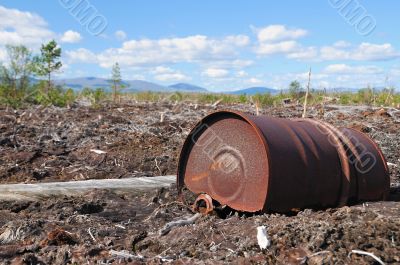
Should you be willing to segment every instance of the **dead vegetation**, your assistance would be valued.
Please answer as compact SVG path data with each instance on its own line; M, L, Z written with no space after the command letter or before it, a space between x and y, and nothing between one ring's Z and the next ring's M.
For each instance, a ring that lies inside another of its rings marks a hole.
M5 264L98 264L141 263L154 264L164 263L181 264L224 264L228 263L261 264L371 264L378 261L372 256L361 252L370 253L387 264L400 262L400 183L400 123L397 109L385 109L362 106L310 105L307 110L307 116L325 120L337 126L349 126L367 133L379 144L387 159L391 174L392 189L390 201L361 204L337 209L315 210L307 209L287 215L274 214L248 215L228 211L224 215L194 216L189 207L176 201L176 190L174 186L155 191L119 194L106 190L93 190L74 197L51 197L43 201L28 201L0 202L0 261ZM0 181L4 183L27 182L32 183L59 180L76 180L92 178L119 178L175 174L178 154L183 141L193 125L207 113L216 109L234 109L255 113L255 105L197 104L188 102L174 103L147 103L143 102L100 108L93 108L76 106L69 109L33 107L16 111L9 109L0 109ZM303 107L290 104L284 107L258 108L259 113L282 117L301 117ZM257 230L258 226L265 226L271 245L262 251L257 242Z

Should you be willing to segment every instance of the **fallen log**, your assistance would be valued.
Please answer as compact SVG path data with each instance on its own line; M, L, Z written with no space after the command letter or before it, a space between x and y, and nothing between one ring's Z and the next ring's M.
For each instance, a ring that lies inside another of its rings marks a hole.
M172 184L176 182L176 176L160 176L156 177L145 177L137 178L115 179L88 180L82 181L58 182L30 184L6 184L0 185L0 201L27 200L42 200L54 196L74 196L79 195L93 189L106 189L118 192L143 191L155 189L164 187L168 187Z

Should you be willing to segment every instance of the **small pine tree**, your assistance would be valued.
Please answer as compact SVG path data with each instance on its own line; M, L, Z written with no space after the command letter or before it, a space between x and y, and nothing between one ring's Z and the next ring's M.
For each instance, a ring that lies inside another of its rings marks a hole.
M46 95L50 91L52 87L51 78L52 73L58 71L62 66L60 59L62 50L58 46L56 42L53 40L48 43L42 45L41 50L41 55L35 57L35 72L38 76L42 76L47 77L47 85L45 93Z
M297 98L301 90L301 86L299 82L296 80L294 81L292 81L289 85L289 94L290 94L292 98Z
M113 96L113 102L115 103L122 87L122 79L120 69L118 62L116 63L115 63L112 69L112 75L111 80L112 84Z

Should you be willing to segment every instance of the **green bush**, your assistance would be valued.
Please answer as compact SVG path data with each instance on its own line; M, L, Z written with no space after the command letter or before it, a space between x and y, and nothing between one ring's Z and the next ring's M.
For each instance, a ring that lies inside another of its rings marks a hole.
M93 93L93 94L95 101L96 104L99 103L107 98L107 94L103 88L97 88Z
M96 105L99 104L109 96L109 94L102 88L90 89L92 88L84 87L79 94L80 97L84 97L90 99L92 103Z
M248 103L249 100L246 94L240 94L238 99L239 103L243 103L242 104Z
M359 90L357 93L357 98L356 103L360 104L364 104L371 105L374 101L374 94L375 94L373 89L371 88L366 88Z
M0 85L0 105L7 105L13 107L13 108L17 108L21 106L23 102L20 97L14 97L10 94L12 94L10 87L4 85Z
M54 87L48 91L48 93L44 92L46 91L47 83L45 82L39 82L39 84L34 85L31 90L30 96L28 97L26 101L31 103L43 105L45 106L52 105L60 107L65 107L71 105L74 101L76 97L75 92L71 89L64 89L60 86Z
M170 100L180 102L182 101L184 97L182 93L178 92L175 92L171 95Z
M267 93L265 94L257 94L253 96L253 101L258 103L260 107L271 106L274 104L274 98L271 94Z

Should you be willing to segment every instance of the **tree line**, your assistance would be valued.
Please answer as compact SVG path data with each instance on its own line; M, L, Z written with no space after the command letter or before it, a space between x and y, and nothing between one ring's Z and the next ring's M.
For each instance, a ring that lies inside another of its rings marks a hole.
M35 55L25 45L6 45L6 62L0 62L0 105L8 105L14 107L18 107L25 103L35 104L65 106L71 104L75 100L76 94L71 88L67 89L60 86L56 86L53 81L54 74L60 70L62 66L61 55L62 57L62 50L59 46L56 41L52 40L49 42L41 45L40 53ZM117 62L112 69L112 77L110 81L112 89L112 98L114 102L120 99L119 95L123 87L119 64ZM93 90L89 88L85 88L81 93L85 96L92 98L95 101L105 97L106 93L103 89ZM38 78L38 82L32 82L34 78Z
M28 48L22 45L13 46L11 45L6 45L6 58L7 64L0 64L0 97L1 103L15 106L22 102L37 101L37 103L42 103L47 99L49 102L49 98L53 89L52 79L52 75L62 67L61 56L61 49L54 40L42 45L40 49L40 54L34 56ZM32 77L44 78L39 83L32 86L31 81Z
M114 102L121 102L121 92L124 88L119 64L115 63L112 68L110 81L111 90L109 94L102 88L95 89L85 88L77 93L73 89L56 86L53 81L54 74L60 70L62 66L61 58L62 50L54 40L42 45L39 54L35 55L26 47L22 45L6 45L6 63L0 63L0 105L18 107L24 104L37 104L46 105L67 106L73 103L78 95L90 99L92 103L97 104L101 101L108 98ZM311 102L318 103L333 99L340 104L359 104L393 106L400 107L400 94L391 86L379 91L369 86L355 93L345 92L337 93L311 89ZM260 94L253 96L242 95L238 96L220 95L213 93L199 95L176 93L167 97L179 101L184 98L191 99L201 102L216 101L222 98L224 102L236 103L255 102L259 105L269 105L278 103L289 98L295 102L302 102L306 93L297 80L290 82L288 89L278 95ZM153 93L138 93L135 98L151 99L159 97ZM38 78L38 82L32 82L33 77Z

